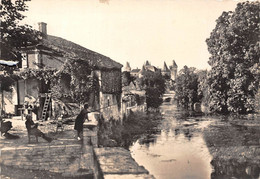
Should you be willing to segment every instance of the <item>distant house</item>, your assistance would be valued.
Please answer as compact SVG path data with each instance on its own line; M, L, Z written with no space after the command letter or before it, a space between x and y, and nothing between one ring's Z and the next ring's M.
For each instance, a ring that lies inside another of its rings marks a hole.
M143 65L143 66L146 71L150 71L155 72L159 70L159 69L152 65L151 64L149 61L146 61L145 65Z
M129 62L127 62L125 68L124 66L124 71L126 71L130 72L131 77L132 76L141 78L142 77L144 72L147 71L155 72L160 70L163 76L168 76L170 79L175 81L176 80L178 67L175 61L176 60L173 60L172 65L169 66L169 69L166 63L164 62L163 68L161 69L154 66L148 61L145 62L141 69L136 68L131 70L131 68Z
M99 110L103 114L105 118L109 119L110 117L119 118L120 116L121 92L122 94L121 85L121 71L122 65L103 55L85 48L79 45L59 37L53 36L47 34L47 24L42 22L39 25L39 29L44 35L42 42L36 46L34 46L24 49L24 50L20 72L29 69L62 69L66 61L67 60L80 59L88 62L92 70L90 74L98 79L99 83L99 87L95 89L89 98L89 103L95 110ZM49 96L50 89L50 84L46 84L45 82L35 78L31 78L24 80L19 80L15 86L14 104L16 107L16 113L18 108L25 104L25 97L29 96L39 100L41 105L41 109L45 106L48 101L48 109L51 109L51 100L46 100ZM64 77L63 87L64 93L68 90L70 90L68 86L68 78L70 81L70 77ZM42 111L42 118L45 118Z
M138 69L135 69L131 70L130 74L131 76L138 77L140 70L141 69L136 68Z

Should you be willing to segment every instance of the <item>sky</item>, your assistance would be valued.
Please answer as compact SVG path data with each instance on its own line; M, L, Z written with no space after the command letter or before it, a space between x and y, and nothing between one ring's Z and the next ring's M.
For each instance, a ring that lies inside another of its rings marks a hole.
M130 0L33 0L27 3L29 10L25 13L26 17L24 22L38 29L38 22L43 22L47 23L47 34L58 36L71 41L89 49L109 57L125 66L128 60L132 69L139 68L148 60L152 65L162 68L165 61L168 66L172 64L172 60L175 60L180 70L185 64L189 67L195 67L199 69L209 69L210 67L207 62L210 56L208 52L205 40L210 37L210 33L214 28L216 24L216 19L221 15L223 11L233 11L239 1L229 0Z

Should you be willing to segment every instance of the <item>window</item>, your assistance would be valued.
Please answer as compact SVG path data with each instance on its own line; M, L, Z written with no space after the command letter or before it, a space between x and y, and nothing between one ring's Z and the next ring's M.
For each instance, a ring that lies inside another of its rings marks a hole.
M22 57L21 55L22 61L22 68L28 68L28 58L27 53L22 53Z

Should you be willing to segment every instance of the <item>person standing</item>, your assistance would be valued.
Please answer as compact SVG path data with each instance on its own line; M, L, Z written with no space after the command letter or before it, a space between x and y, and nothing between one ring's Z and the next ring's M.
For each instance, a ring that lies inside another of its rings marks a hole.
M85 104L83 109L80 113L76 118L74 128L77 132L77 138L78 140L82 140L83 136L83 124L87 118L88 121L88 116L87 114L89 113L88 108L88 104Z

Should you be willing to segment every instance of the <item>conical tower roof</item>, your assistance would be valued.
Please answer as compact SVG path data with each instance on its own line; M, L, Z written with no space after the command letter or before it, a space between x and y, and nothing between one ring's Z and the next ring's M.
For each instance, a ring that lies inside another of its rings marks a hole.
M174 59L173 62L173 67L177 67L176 68L178 67Z
M166 62L164 62L163 70L161 71L166 71L164 72L169 71L169 69L166 64Z
M130 72L131 70L131 68L129 62L126 62L126 66L124 67L124 71Z
M145 71L145 66L143 64L142 68L139 73L143 74L146 70Z
M126 67L129 68L130 68L130 66L129 62L126 62Z

